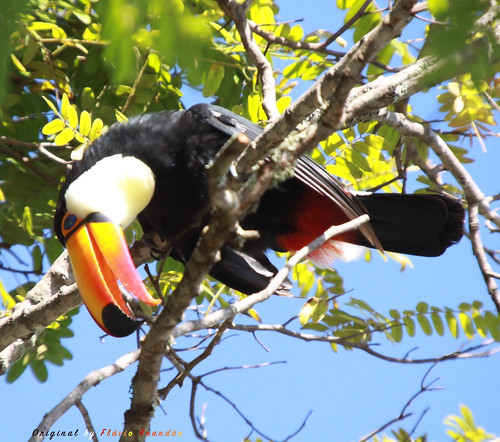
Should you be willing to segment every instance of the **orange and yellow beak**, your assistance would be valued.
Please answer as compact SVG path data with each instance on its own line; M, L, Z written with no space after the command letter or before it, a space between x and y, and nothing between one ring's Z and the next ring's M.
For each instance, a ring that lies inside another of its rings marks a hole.
M137 320L128 307L121 293L119 283L132 295L147 304L155 306L161 302L150 295L143 283L133 263L121 228L99 213L94 213L88 216L83 220L70 213L66 213L62 221L61 229L65 239L76 282L84 302L93 318L104 331L113 336L120 337L127 336L137 329L141 322Z

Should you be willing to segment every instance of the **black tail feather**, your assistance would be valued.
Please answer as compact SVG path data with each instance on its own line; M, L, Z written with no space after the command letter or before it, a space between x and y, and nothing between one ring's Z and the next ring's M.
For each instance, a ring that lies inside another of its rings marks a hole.
M358 196L366 208L370 218L370 222L384 250L421 256L439 256L450 246L458 242L463 235L464 209L459 201L448 196L425 194L373 194ZM365 245L369 246L367 240Z

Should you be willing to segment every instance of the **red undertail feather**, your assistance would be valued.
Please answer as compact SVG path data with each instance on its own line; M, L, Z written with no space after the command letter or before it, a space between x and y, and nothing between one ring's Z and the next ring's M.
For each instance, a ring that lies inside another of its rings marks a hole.
M341 208L330 199L313 191L309 191L303 195L295 210L295 223L293 231L277 238L278 244L284 249L291 251L296 251L309 244L333 225L340 225L350 220ZM309 259L316 265L320 267L326 267L332 264L335 259L350 260L358 256L360 251L349 245L359 243L363 235L358 231L351 231L338 236L325 242L322 246L308 255Z

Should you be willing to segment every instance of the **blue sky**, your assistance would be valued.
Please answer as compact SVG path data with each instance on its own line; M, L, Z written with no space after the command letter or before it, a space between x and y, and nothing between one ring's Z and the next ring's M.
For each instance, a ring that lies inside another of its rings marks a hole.
M287 362L254 369L228 370L205 378L205 383L227 395L262 433L272 438L281 439L296 431L311 410L306 427L292 440L297 441L355 441L397 416L409 398L419 390L421 380L430 365L403 365L386 362L358 351L332 351L327 344L308 343L270 333L257 335L270 351L266 351L250 334L231 331L210 357L193 371L197 375L221 368L283 361ZM346 297L362 298L384 314L390 308L413 309L420 300L432 305L456 307L461 302L479 299L492 308L468 241L464 240L441 257L432 259L412 258L414 268L402 272L396 263L374 256L373 262L338 263L337 267L349 292ZM72 325L76 337L65 342L74 357L62 367L50 366L49 381L41 385L29 371L11 386L0 380L0 416L2 439L15 442L27 440L44 415L63 398L91 371L112 363L123 354L136 348L135 337L99 340L101 333L83 308ZM459 414L459 403L470 407L478 424L499 435L498 403L500 355L491 358L443 362L434 367L428 379L440 378L435 385L443 389L424 393L414 401L408 411L414 414L400 425L409 430L413 428L422 412L430 406L414 435L427 432L431 441L448 440L442 422L448 414ZM136 365L105 381L84 396L83 401L97 430L122 430L123 414L130 406L129 386ZM200 389L197 396L196 411L199 417L204 406L208 439L216 441L239 441L251 431L244 421L219 398ZM176 387L156 414L151 430L164 431L169 429L183 432L183 440L195 440L189 419L190 382L186 381L182 390ZM383 342L378 351L401 358L411 349L413 358L437 356L471 343L463 337L456 340L447 334L445 338L427 337L419 331L414 339L406 338L396 346ZM335 30L343 19L328 1L307 1L307 10L298 7L304 2L282 2L282 20L306 18L302 24L306 30L321 28ZM500 141L488 140L487 154L474 145L471 155L476 161L467 168L486 195L499 193L496 165L500 164ZM297 313L304 300L275 297L257 307L264 323L282 323ZM79 430L78 440L84 440L85 425L79 411L72 408L51 430ZM427 107L425 97L412 101L416 113L425 118L432 119L438 110ZM189 106L201 100L198 94L188 91L184 103ZM500 248L500 241L492 236L487 238L490 248ZM11 289L16 284L14 280L4 273L0 276ZM165 372L162 379L162 387L170 380L173 372ZM185 347L194 342L180 339L177 346ZM196 354L181 353L188 360ZM116 439L102 436L103 441ZM72 439L53 437L59 441Z

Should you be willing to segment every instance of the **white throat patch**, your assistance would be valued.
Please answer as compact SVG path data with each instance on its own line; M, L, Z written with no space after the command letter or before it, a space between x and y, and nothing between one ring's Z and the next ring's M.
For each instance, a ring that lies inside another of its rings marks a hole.
M134 157L116 154L99 161L69 185L65 195L66 207L68 211L83 219L92 212L101 212L123 228L131 224L139 213L145 208L152 198L155 186L155 178L151 169L142 161Z

